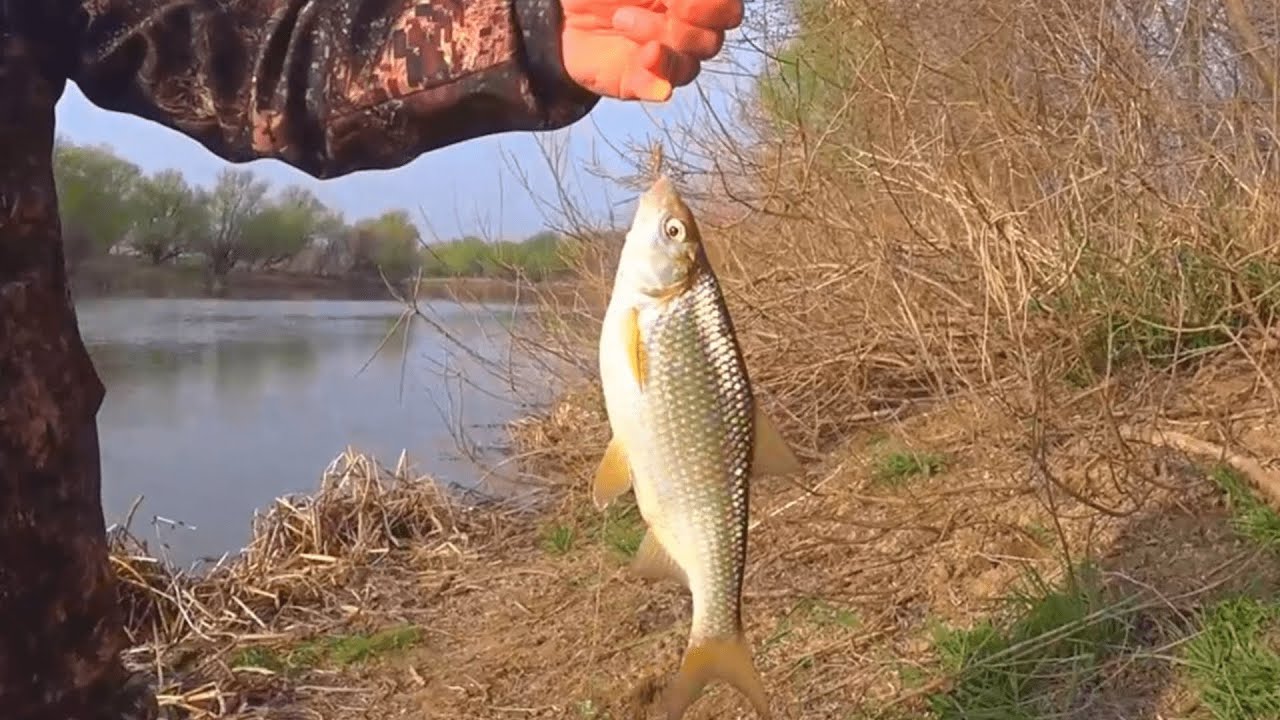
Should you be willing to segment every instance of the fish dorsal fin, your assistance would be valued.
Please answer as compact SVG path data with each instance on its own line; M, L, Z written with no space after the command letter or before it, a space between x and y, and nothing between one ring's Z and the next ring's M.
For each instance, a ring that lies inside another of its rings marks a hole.
M643 392L647 383L647 358L640 334L639 319L639 308L629 308L623 316L621 339L632 375L639 389Z
M631 564L631 571L640 578L656 582L669 579L687 587L688 582L686 573L664 548L653 533L652 529L647 529Z
M592 489L593 501L597 509L604 509L608 504L628 490L632 484L631 470L626 454L618 437L614 435L607 445L594 476Z
M687 650L677 675L667 690L665 700L667 720L680 720L689 706L711 680L720 679L730 684L748 699L760 720L771 720L770 704L761 677L754 666L751 649L743 635L739 633L733 636L693 640Z
M802 465L772 420L757 401L754 413L754 436L752 466L752 474L759 477L792 474L802 470Z

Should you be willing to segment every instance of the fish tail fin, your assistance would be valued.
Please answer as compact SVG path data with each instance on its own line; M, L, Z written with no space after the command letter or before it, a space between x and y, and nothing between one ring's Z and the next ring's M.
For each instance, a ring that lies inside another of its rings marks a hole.
M768 699L760 676L754 666L750 648L744 636L740 633L733 636L703 640L692 644L686 652L680 668L666 693L665 703L668 720L679 720L709 681L716 679L722 680L733 686L749 700L759 718L766 720L771 718Z

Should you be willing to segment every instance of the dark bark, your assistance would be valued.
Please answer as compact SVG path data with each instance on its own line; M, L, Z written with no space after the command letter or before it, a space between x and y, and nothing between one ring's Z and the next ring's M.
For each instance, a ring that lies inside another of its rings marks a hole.
M155 716L154 699L143 682L129 682L118 655L125 644L108 557L99 497L99 455L95 416L104 392L81 339L68 291L49 159L53 138L53 104L61 85L25 65L22 47L12 40L0 43L0 97L23 99L0 104L0 535L0 716L14 720L58 719L97 720L143 719Z

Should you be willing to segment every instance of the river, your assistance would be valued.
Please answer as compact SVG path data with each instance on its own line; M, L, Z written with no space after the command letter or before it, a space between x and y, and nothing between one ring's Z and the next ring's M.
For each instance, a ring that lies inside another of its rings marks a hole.
M520 317L509 308L469 307L443 301L430 307L430 317L485 360L475 359L421 320L414 321L406 353L404 332L398 332L378 351L403 309L397 303L370 301L286 301L129 298L80 300L77 307L81 332L108 391L98 416L106 523L122 522L139 495L143 498L130 524L133 532L183 567L245 546L253 513L280 495L314 490L325 466L350 445L392 467L403 448L416 470L458 486L474 487L484 471L458 451L457 428L465 428L467 442L490 448L504 440L501 425L529 403L547 399L548 383L518 383L525 396L501 372L510 352L509 326Z

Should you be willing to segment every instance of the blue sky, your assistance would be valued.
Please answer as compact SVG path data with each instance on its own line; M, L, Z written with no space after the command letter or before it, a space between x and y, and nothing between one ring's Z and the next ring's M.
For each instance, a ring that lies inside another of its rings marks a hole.
M545 227L544 208L529 196L510 169L513 160L523 167L545 200L552 197L551 177L534 133L510 133L467 141L432 152L399 169L356 173L322 182L277 160L258 160L246 165L276 186L296 184L310 188L322 201L345 212L348 222L395 208L406 208L418 221L425 241L431 242L481 230L489 237L521 238ZM70 82L57 107L58 132L79 143L105 143L147 172L176 166L194 183L209 186L217 173L229 164L182 134L146 120L100 109L89 102L74 84ZM617 146L661 133L663 124L697 109L701 101L693 87L678 88L672 101L664 105L602 100L590 115L566 130L541 135L568 139L571 169L578 175L571 190L587 201L594 215L601 218L613 204L615 213L627 211L617 204L630 196L627 190L583 173L585 160L594 156L601 163L627 171L610 144ZM716 96L725 79L704 71L698 81L709 95Z

